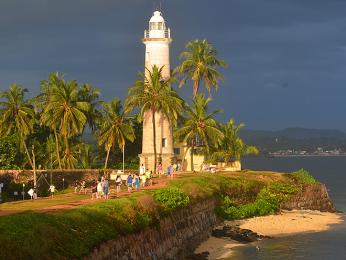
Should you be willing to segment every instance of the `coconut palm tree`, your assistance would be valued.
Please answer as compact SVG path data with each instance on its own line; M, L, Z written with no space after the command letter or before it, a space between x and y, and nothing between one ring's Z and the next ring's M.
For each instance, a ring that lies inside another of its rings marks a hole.
M53 86L59 87L65 83L64 78L58 74L60 73L50 73L47 80L41 81L41 93L36 97L34 101L41 113L40 123L49 127L54 134L55 143L56 157L58 163L59 169L62 169L62 164L60 156L60 148L59 144L60 140L60 136L58 132L58 124L51 124L51 121L53 110L45 110L50 101L50 98L53 90Z
M87 102L79 100L79 89L76 81L71 80L66 82L62 79L60 79L50 86L50 94L42 114L41 119L44 124L55 130L58 130L64 141L65 149L64 155L62 159L62 163L65 168L74 168L77 162L77 160L71 152L69 144L69 138L81 134L85 126L87 119L86 113L90 110L90 104Z
M180 65L175 69L175 73L181 76L179 87L181 87L189 80L193 80L193 93L194 99L198 93L201 81L204 81L207 90L210 96L212 86L216 91L218 88L218 81L224 77L218 72L217 67L225 67L226 63L218 58L216 49L205 39L201 40L196 39L196 40L187 43L186 47L187 51L181 53L180 58L182 61Z
M87 102L90 104L90 108L88 112L86 112L87 119L87 123L94 134L95 130L96 132L97 122L101 116L101 112L99 111L102 101L99 100L100 95L100 91L89 84L84 84L79 90L79 101L82 101Z
M211 113L208 113L208 105L212 100L209 98L205 99L203 94L198 94L192 101L192 105L186 107L186 116L185 121L182 127L178 129L175 133L175 138L184 142L191 151L191 170L194 171L193 161L194 151L197 145L202 145L205 152L209 152L209 148L212 146L217 146L220 141L223 137L223 133L218 129L216 120L214 118L217 113L221 112L220 110L216 110ZM183 164L185 157L185 152L183 158Z
M135 133L133 128L130 122L129 123L129 118L125 117L122 107L121 101L115 98L109 103L103 103L103 112L102 123L99 130L98 137L98 141L99 145L104 145L107 153L104 168L107 168L108 161L111 148L117 146L123 151L125 146L126 140L133 142L135 138Z
M6 136L16 132L20 140L21 147L24 148L25 153L27 157L28 161L32 167L34 167L32 159L27 147L26 142L26 137L33 131L34 119L35 115L33 107L24 99L24 93L28 91L13 83L9 88L9 89L0 93L0 98L5 99L5 101L0 102L0 136Z
M258 151L256 147L246 145L243 141L239 136L239 132L245 125L242 123L236 125L234 120L230 119L226 124L221 124L220 127L224 135L220 145L213 154L212 157L215 159L222 158L225 163L228 163L232 157L238 161L240 161L242 155L251 154L258 154Z
M156 127L155 118L157 113L161 113L166 116L172 125L175 125L178 117L183 108L183 101L179 96L176 91L172 89L171 85L175 80L174 78L164 79L162 75L163 67L159 68L155 65L150 69L146 67L146 74L140 73L140 79L135 82L134 86L129 89L125 107L128 112L136 108L140 108L140 118L143 119L145 113L151 113L153 129L154 164L154 174L156 174L157 157L156 138Z

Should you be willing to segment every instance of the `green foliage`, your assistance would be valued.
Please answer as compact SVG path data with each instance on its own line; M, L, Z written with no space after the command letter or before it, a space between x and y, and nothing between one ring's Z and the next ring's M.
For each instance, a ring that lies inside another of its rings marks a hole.
M188 205L190 201L189 197L182 191L180 189L174 188L167 188L156 191L153 196L156 201L160 202L167 211L172 211L178 208L184 207Z
M17 169L19 168L17 164L16 163L16 158L18 154L18 149L17 149L19 144L16 135L11 135L13 136L8 136L0 139L0 169Z
M317 182L317 181L308 171L304 169L301 169L297 171L292 173L293 178L299 183L302 184L316 184Z
M292 195L299 191L299 189L292 185L287 183L277 182L273 182L268 185L261 190L257 195L255 202L239 205L238 206L238 201L227 196L221 197L221 201L220 206L215 210L221 217L232 220L235 219L242 219L251 217L256 216L261 216L275 213L280 209L280 205Z

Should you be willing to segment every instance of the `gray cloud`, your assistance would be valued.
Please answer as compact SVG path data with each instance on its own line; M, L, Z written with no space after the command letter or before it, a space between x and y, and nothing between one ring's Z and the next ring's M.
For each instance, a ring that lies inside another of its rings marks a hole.
M178 55L183 49L186 42L197 37L209 39L218 50L221 57L229 63L229 68L223 71L225 78L218 93L213 94L214 100L212 107L222 107L224 112L220 119L225 120L232 116L239 121L243 121L251 128L266 129L296 126L324 128L329 127L346 129L346 122L343 117L346 106L342 99L346 94L345 84L346 78L346 16L346 2L342 0L225 0L213 1L201 0L190 1L177 0L163 2L164 15L171 29L174 40L171 51L171 61L174 66L178 63ZM32 95L37 94L39 90L39 81L47 77L49 72L59 71L81 82L89 82L100 88L106 101L113 96L125 97L128 88L136 78L138 71L143 70L144 56L144 48L140 39L153 9L153 1L135 0L126 1L110 0L62 0L58 1L40 0L3 0L0 4L0 90L4 90L10 83L15 82L22 84L30 89ZM192 92L191 87L180 90L186 99Z

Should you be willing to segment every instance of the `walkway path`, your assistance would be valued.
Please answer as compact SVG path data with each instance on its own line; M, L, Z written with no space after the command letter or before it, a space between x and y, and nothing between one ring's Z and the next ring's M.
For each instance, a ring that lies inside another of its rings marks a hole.
M75 208L79 206L91 204L103 201L105 200L103 198L99 199L91 199L90 190L87 195L70 193L66 194L57 195L53 198L40 198L37 200L32 200L18 201L0 204L0 216L10 215L22 212L29 210L40 212L58 212L64 210ZM166 177L154 178L152 186L142 187L141 186L141 190L153 190L165 187L170 179ZM136 191L131 192L123 191L118 194L118 196L115 195L115 189L112 189L112 194L109 199L115 199L119 197L123 197L128 196ZM177 174L175 178L179 178ZM111 184L114 186L114 183Z

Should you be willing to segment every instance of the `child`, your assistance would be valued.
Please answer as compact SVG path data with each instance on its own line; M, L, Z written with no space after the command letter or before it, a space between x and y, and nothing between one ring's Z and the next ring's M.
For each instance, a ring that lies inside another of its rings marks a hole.
M83 180L81 184L80 191L81 193L83 191L85 195L86 193L86 182Z
M53 184L51 184L48 191L50 191L51 195L51 199L52 198L54 197L55 187Z
M139 177L137 174L134 179L136 181L134 182L136 189L136 191L139 191L140 189L140 182Z
M77 193L79 184L77 180L74 182L74 192Z

